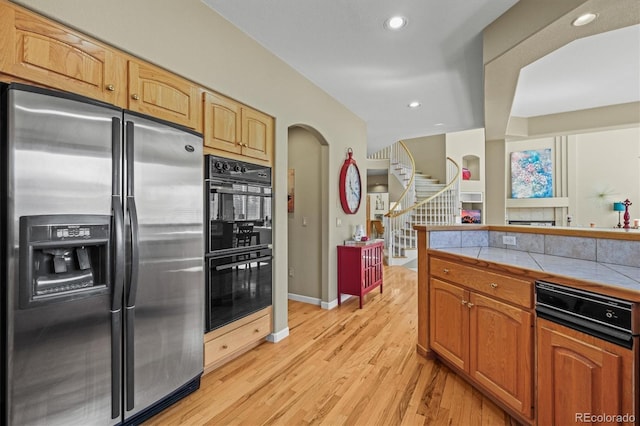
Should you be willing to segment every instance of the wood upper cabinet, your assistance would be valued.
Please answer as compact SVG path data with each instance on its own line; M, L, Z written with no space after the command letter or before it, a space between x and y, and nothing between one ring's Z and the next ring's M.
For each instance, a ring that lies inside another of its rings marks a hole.
M128 60L128 106L130 110L146 114L201 131L199 94L201 91L199 87L190 82L160 68L137 60Z
M537 318L537 355L538 387L537 400L539 425L566 425L592 423L591 421L577 418L578 414L590 414L595 416L602 414L626 416L638 413L638 407L634 407L634 381L632 371L634 371L634 358L633 351L542 319Z
M241 153L242 147L240 142L242 130L241 113L241 107L239 103L225 97L209 92L204 92L204 144L209 147L223 151L237 154Z
M534 336L533 329L533 313L525 308L529 307L532 283L524 280L515 280L511 277L436 258L430 258L430 289L429 306L430 346L435 352L484 389L525 418L532 419L533 371Z
M58 89L75 93L123 107L126 100L126 59L124 55L77 32L41 17L31 12L6 2L0 2L0 72L22 81L27 81Z
M205 146L215 151L220 155L242 160L271 165L272 161L274 122L273 118L265 114L219 94L210 92L204 92L204 126L203 130Z
M269 161L270 159L273 142L273 121L272 117L255 110L246 107L242 109L242 136L241 140L242 146L242 154L246 156L261 160Z

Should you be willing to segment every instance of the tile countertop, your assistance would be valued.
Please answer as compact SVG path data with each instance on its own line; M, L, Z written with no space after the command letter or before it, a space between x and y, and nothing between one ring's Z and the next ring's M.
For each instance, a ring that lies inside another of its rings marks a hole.
M564 257L491 247L463 247L459 248L440 248L431 250L463 256L485 261L503 264L536 271L541 271L584 281L588 281L607 286L614 286L640 293L640 268Z

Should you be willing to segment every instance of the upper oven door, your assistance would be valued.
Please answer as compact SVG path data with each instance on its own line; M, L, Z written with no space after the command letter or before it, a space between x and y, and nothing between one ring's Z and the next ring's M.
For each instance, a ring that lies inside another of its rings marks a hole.
M250 184L232 183L210 179L205 184L208 194L208 200L206 208L208 243L208 254L221 250L251 246L271 244L272 195L271 188Z

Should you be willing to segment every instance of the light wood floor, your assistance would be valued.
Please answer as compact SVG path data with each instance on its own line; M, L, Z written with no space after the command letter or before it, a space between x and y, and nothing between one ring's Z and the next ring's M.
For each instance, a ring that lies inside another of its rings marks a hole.
M146 425L299 425L310 424L345 425L508 425L513 423L508 415L438 361L426 360L416 353L416 328L417 316L416 291L417 273L408 269L397 267L385 267L384 293L375 290L367 296L362 310L358 309L358 298L351 298L339 308L328 311L312 305L289 301L289 318L290 336L277 344L266 343L204 377L200 389L150 420Z

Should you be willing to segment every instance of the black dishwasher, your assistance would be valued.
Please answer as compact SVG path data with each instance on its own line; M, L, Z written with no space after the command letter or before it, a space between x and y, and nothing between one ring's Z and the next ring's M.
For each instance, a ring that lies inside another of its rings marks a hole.
M632 303L624 300L598 294L548 282L536 281L535 285L536 291L536 310L537 316L610 342L629 349L633 347L632 316Z

